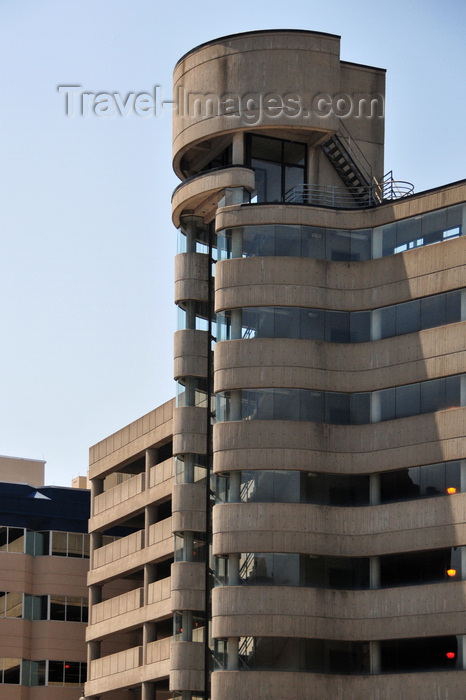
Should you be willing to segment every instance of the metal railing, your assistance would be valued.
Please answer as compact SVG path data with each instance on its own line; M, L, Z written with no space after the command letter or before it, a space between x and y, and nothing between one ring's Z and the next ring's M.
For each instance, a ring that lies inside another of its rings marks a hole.
M381 182L374 181L372 185L350 188L329 185L307 184L296 185L287 192L284 199L286 203L295 203L336 208L359 208L375 206L390 200L394 200L410 195L414 192L414 187L410 182L394 180L390 171Z

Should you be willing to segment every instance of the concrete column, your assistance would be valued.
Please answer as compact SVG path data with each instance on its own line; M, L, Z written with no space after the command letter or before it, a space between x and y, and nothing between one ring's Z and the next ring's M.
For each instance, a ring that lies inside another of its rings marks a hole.
M150 527L157 522L158 516L158 507L154 505L150 505L145 507L145 516L144 539L144 545L145 547L149 546L150 538Z
M461 315L460 320L462 321L466 320L466 290L462 290L461 295ZM465 210L466 212L466 208L465 206ZM466 233L466 228L465 231Z
M184 534L184 552L183 561L193 561L193 552L194 546L193 548L194 534L190 531L186 531Z
M466 491L466 460L461 460L460 465L460 489L461 493L465 493Z
M466 374L465 374L460 377L460 406L466 406Z
M380 474L370 474L370 505L376 505L380 504Z
M91 501L91 518L94 514L94 499L99 495L103 493L104 487L104 479L100 478L95 478L90 481Z
M466 546L461 546L460 548L459 546L460 553L460 557L459 576L460 580L466 580Z
M158 458L158 449L154 448L150 448L145 451L145 489L150 489L150 472L151 468L157 464Z
M195 323L196 325L194 302L190 300L185 302L186 316L186 330L195 330Z
M141 700L154 700L156 699L155 690L155 684L152 682L143 682L142 687Z
M372 556L370 559L370 589L376 589L380 588L380 557L376 556Z
M231 391L230 400L230 420L241 420L242 414L242 395L240 390Z
M232 149L232 165L244 165L244 132L238 132L233 134Z
M383 226L373 230L372 239L372 259L381 258L383 251Z
M380 392L372 392L370 397L371 405L371 423L376 423L381 421L381 397Z
M102 533L98 532L90 532L90 558L91 566L93 566L94 554L96 550L102 546L103 538Z
M144 566L144 581L143 585L144 591L144 605L148 605L148 593L149 585L155 581L157 576L157 565L150 563Z
M87 661L88 677L90 680L91 662L100 658L101 652L101 641L92 641L87 644Z
M241 258L243 253L243 232L242 227L235 227L232 229L231 252L232 258Z
M374 641L370 643L370 674L381 674L381 656L380 641Z
M233 309L231 312L231 340L236 340L242 338L242 309Z
M230 480L229 497L228 502L232 503L236 503L240 502L241 475L241 471L231 471L230 474Z
M466 635L457 635L458 647L458 653L456 669L466 670Z
M102 585L90 585L88 591L89 589L89 598L88 602L89 608L89 624L93 624L93 615L92 610L94 606L102 602Z
M381 339L382 335L382 314L381 309L376 309L371 312L371 321L370 340L373 341Z
M239 669L239 637L235 637L233 638L228 638L227 643L227 670L234 671Z
M182 223L182 227L186 237L186 252L190 253L192 252L196 252L196 237L197 225L195 220L191 218L185 218Z
M230 553L228 561L228 585L234 586L239 585L239 569L240 557L239 553Z
M157 636L156 623L152 621L143 623L143 664L147 664L147 645L152 642L155 641Z

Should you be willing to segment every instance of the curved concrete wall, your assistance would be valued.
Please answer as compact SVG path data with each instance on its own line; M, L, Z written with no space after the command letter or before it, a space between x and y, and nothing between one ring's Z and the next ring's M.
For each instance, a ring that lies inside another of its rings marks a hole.
M466 408L458 408L368 425L335 425L311 423L303 421L234 421L215 425L213 430L214 448L214 471L218 473L244 469L292 469L336 473L366 473L386 471L437 462L464 458L466 447Z
M341 263L307 258L281 257L238 258L217 263L215 282L215 307L217 312L226 309L268 306L287 306L347 311L369 310L464 287L464 267L466 263L466 246L464 238L450 240L433 248L428 246L384 258L368 261Z
M427 623L431 636L454 635L463 633L466 618L464 608L466 597L466 582L457 582L377 590L354 590L346 591L309 588L262 587L258 586L224 587L214 589L212 601L213 615L213 637L220 638L245 636L292 637L356 641L422 637Z
M333 700L366 700L370 699L391 700L398 698L405 700L422 700L422 698L438 698L442 700L461 700L464 696L464 688L466 681L466 671L390 674L367 676L335 676L319 674L282 672L257 672L226 671L212 673L212 696L224 700L282 700L286 698L306 698L306 700L321 700L325 698Z
M465 323L458 323L410 334L367 343L341 344L310 340L270 338L225 341L217 344L214 351L215 381L213 389L217 392L241 388L274 387L310 389L338 392L365 392L466 372L466 355L464 351Z
M238 503L215 505L213 512L213 554L224 554L232 552L311 553L332 556L370 556L457 546L466 540L466 493L449 497L441 497L429 500L427 509L425 500L387 504L367 507L353 508L322 506L309 504L269 503Z

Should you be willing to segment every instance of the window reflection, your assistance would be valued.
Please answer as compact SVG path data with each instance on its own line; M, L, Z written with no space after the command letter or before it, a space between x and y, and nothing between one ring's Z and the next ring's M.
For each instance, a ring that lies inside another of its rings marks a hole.
M403 303L370 311L348 312L296 307L251 307L225 311L217 314L219 340L262 338L287 338L321 340L340 343L358 343L401 335L461 321L461 289L418 300Z
M352 394L340 392L327 392L303 389L273 388L239 390L232 392L218 392L217 397L217 420L221 422L233 420L285 420L319 422L334 424L368 424L459 407L466 393L464 386L466 374L453 376L370 392L356 392ZM234 394L235 401L231 402Z
M351 231L304 226L293 226L269 224L226 229L218 233L219 259L241 256L287 255L339 261L355 261L368 260L388 256L457 237L463 235L462 221L464 205L461 204L371 229L364 229ZM299 166L288 167L256 158L251 165L256 168L257 201L281 201L287 181L299 185ZM233 237L241 242L239 248L231 245ZM263 137L252 137L257 140L274 141ZM287 246L291 236L294 245ZM301 179L304 184L304 171ZM274 156L270 153L271 162Z
M367 506L371 504L370 495L370 476L366 474L341 474L323 473L292 470L242 470L226 476L216 475L216 491L219 502L294 503L309 503L334 506ZM462 460L451 461L374 474L380 484L380 492L378 502L383 503L451 495L462 492L461 481Z

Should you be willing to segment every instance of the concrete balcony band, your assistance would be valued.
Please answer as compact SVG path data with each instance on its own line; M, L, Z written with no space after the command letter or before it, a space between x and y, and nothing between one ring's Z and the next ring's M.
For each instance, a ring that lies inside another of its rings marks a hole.
M465 250L461 238L446 242L441 256L432 257L427 247L372 261L342 263L308 258L274 257L242 258L221 261L216 265L215 288L215 312L227 309L269 306L287 306L347 311L369 310L400 303L454 289L461 289L464 284L463 268L466 263ZM314 284L309 285L310 278Z
M214 447L214 473L248 469L290 469L351 474L387 471L443 461L463 458L466 447L465 429L466 408L457 408L451 410L399 419L388 426L389 422L354 426L321 424L295 421L237 421L216 424L213 431Z
M179 253L175 258L175 303L178 304L183 301L188 300L194 300L207 302L209 297L208 286L210 261L209 256L203 253Z
M263 387L314 389L318 391L353 392L365 392L422 381L452 374L460 374L466 371L466 358L463 351L465 324L459 323L423 331L413 334L380 340L375 343L345 344L345 351L343 355L339 345L322 341L294 339L264 338L226 341L217 344L214 351L214 392Z
M201 217L206 221L212 219L216 212L219 200L224 190L231 188L243 188L250 192L254 190L254 172L249 168L238 166L233 166L214 171L202 173L182 183L174 192L172 200L172 220L177 229L180 225L180 220L183 213Z
M227 638L239 636L277 636L275 629L280 629L280 636L314 638L338 640L371 640L407 638L421 636L428 618L429 628L433 636L461 634L464 627L464 602L466 582L403 587L403 606L400 608L400 588L359 591L326 590L307 588L295 588L291 590L273 586L220 587L213 590L213 637L218 638Z
M265 504L249 503L232 503L213 506L213 551L217 556L233 552L277 552L304 553L309 552L321 555L349 557L379 555L457 546L466 536L466 494L457 494L454 499L447 497L430 501L428 512L423 501L388 504L358 508L331 507L308 504L270 503ZM260 529L252 531L251 525L254 521L260 524ZM450 523L454 517L455 527Z

